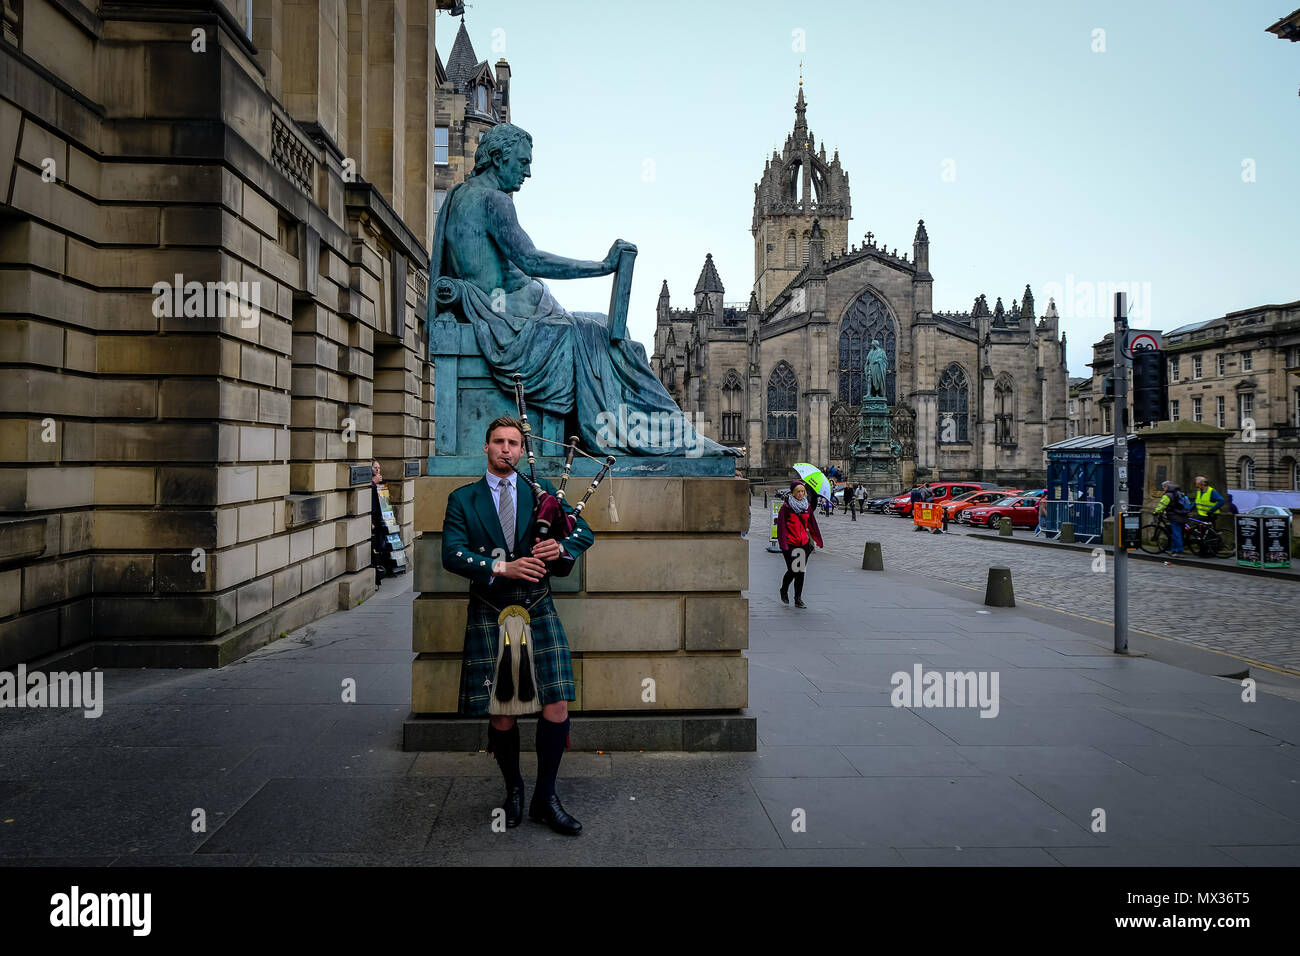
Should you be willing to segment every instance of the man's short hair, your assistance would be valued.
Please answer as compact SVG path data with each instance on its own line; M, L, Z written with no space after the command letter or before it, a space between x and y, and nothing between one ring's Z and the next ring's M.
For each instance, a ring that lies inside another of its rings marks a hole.
M473 174L478 174L492 165L494 155L502 156L525 140L531 145L532 141L531 135L521 128L510 123L501 123L488 129L479 142L475 153Z
M1166 480L1160 483L1162 488L1167 488L1172 486L1174 482Z
M1209 484L1208 479L1204 476L1196 476L1195 482L1204 482L1208 485Z
M490 442L493 431L499 428L506 427L515 428L520 432L522 441L523 430L524 430L522 421L514 417L508 416L501 416L492 421L487 427L485 435L485 444Z

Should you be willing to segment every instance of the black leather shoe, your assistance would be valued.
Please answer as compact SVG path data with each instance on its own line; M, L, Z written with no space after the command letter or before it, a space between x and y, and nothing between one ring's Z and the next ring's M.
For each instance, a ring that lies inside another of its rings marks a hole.
M786 591L783 590L779 592L780 598L784 604L789 604L789 597Z
M553 795L545 801L539 799L539 795L535 793L530 805L529 817L534 821L547 824L554 832L564 835L576 835L581 832L582 824L564 810L557 796Z
M796 608L806 609L807 605L801 600L796 599L795 604Z
M506 814L506 824L507 828L519 827L523 818L523 807L525 791L523 786L512 787L507 794L504 806Z

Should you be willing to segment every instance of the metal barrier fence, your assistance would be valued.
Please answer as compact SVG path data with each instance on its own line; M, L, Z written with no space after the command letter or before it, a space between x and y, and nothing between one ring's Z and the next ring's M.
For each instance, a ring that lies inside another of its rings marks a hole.
M1058 535L1063 523L1069 522L1073 524L1076 538L1083 539L1090 544L1101 537L1105 508L1101 502L1048 501L1046 511L1040 524L1041 531L1049 535Z

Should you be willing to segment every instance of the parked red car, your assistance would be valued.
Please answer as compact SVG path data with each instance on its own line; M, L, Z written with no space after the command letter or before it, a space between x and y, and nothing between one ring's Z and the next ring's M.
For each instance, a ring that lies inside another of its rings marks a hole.
M934 495L932 501L937 502L945 501L969 493L983 490L989 487L984 483L970 481L933 482L922 486L929 489ZM911 491L892 500L886 510L898 515L911 516L912 512Z
M949 521L966 522L969 510L984 505L990 504L1008 496L1021 495L1020 491L1013 489L1004 490L986 490L968 493L950 500L944 506Z
M1038 498L1029 496L1009 496L992 503L967 509L971 526L985 526L991 528L997 527L1002 517L1010 519L1012 525L1032 528L1038 525Z

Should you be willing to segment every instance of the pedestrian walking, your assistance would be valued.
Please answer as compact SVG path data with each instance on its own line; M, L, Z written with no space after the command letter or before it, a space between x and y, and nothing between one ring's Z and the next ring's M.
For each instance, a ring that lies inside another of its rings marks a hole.
M1171 554L1176 555L1183 554L1183 532L1185 523L1192 508L1191 502L1175 482L1165 481L1162 485L1163 494L1154 510L1154 514L1166 513L1170 525L1171 547Z
M1047 500L1045 495L1037 500L1037 525L1033 534L1036 536L1043 532L1043 527L1047 512Z
M807 489L801 481L793 481L790 486L790 495L780 510L777 517L778 543L787 567L779 593L782 603L789 604L789 585L794 584L795 608L807 608L802 599L808 561L816 547L824 547L819 527L808 497Z

